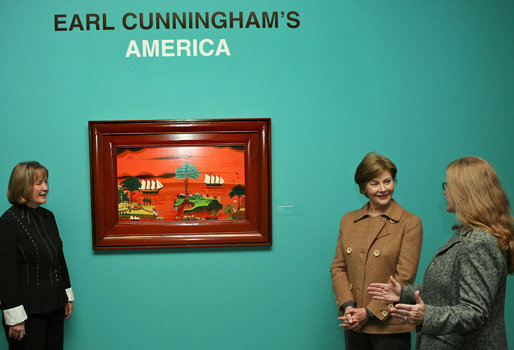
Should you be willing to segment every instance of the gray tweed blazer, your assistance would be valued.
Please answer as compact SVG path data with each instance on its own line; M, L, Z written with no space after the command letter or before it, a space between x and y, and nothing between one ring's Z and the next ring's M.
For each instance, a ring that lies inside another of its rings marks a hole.
M508 350L504 314L507 268L507 256L501 252L496 238L489 233L479 230L473 230L464 227L458 230L455 234L435 255L424 275L423 284L402 286L401 302L415 304L414 292L420 289L422 298L426 306L424 323L418 328L416 349L428 350L455 349L483 349Z

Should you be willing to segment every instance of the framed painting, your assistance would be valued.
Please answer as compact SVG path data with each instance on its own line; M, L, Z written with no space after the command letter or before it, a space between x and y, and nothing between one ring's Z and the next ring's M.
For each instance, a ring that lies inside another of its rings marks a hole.
M271 196L270 119L248 119L105 121L89 121L93 250L117 249L193 247L267 246L272 244L271 219Z

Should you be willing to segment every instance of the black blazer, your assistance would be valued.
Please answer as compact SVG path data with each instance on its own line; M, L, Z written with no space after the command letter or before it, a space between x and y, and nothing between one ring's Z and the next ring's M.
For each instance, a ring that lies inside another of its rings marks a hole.
M0 309L5 310L23 305L26 313L31 314L50 312L64 306L68 300L66 289L71 286L67 267L62 248L62 243L53 213L45 208L39 207L35 209L22 205L13 205L0 217Z

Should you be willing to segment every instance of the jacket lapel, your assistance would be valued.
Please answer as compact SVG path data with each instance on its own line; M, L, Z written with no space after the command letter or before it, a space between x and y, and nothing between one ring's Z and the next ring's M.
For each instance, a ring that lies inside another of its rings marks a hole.
M387 222L394 224L398 223L403 212L403 208L395 201L393 199L391 205L388 209L385 214L381 215L380 220L374 220L370 223L368 239L367 245L369 248L377 238L384 228ZM361 208L356 214L354 222L355 222L369 218L369 202Z
M461 227L454 235L451 239L447 242L435 253L434 257L441 255L449 249L456 244L461 242L464 236L466 231L462 228Z

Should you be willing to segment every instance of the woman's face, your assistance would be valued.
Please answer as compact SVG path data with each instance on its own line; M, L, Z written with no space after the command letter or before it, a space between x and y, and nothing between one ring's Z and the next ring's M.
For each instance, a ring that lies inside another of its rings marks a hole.
M455 203L449 186L448 185L444 191L444 194L446 198L446 203L447 209L446 207L447 212L454 213L455 213Z
M35 208L42 204L46 203L47 199L47 196L49 188L47 178L42 175L39 175L34 183L32 193L32 197L30 201L26 205L32 208Z
M368 182L365 187L365 191L370 201L370 205L372 210L381 210L385 211L389 206L391 202L392 197L394 190L394 181L390 171L388 169L382 173L376 178Z

